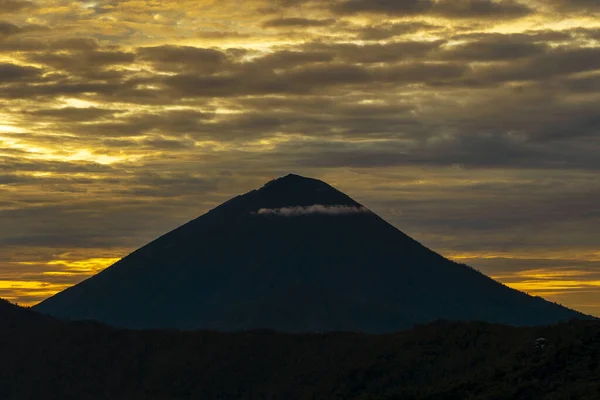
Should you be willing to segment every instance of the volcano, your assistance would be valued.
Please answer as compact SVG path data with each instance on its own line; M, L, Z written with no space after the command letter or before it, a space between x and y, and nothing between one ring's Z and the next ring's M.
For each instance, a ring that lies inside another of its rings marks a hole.
M269 182L260 189L236 197L139 249L100 273L38 304L34 309L45 314L72 320L92 319L119 327L138 329L205 329L227 331L270 329L289 332L356 331L375 333L392 332L435 320L473 320L514 325L544 325L587 316L553 303L509 288L465 265L453 262L428 249L340 191L321 181L296 175L289 175Z

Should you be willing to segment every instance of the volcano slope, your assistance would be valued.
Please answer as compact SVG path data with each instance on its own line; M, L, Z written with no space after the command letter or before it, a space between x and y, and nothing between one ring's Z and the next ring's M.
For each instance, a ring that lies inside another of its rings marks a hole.
M483 321L514 325L545 325L576 318L587 318L583 314L509 288L467 266L453 262L426 248L351 198L321 181L294 175L289 175L270 182L260 189L232 199L205 214L146 245L100 273L40 303L34 310L57 317L74 320L94 319L117 327L164 329L207 329L229 331L268 329L290 332L351 331L373 333L391 332L436 320Z

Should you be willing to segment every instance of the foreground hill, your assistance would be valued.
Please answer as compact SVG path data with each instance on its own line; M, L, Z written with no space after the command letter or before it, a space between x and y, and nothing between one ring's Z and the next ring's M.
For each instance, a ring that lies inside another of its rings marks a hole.
M395 334L375 335L351 333L289 334L266 331L223 333L204 331L192 332L119 330L93 322L51 322L39 324L34 330L29 325L0 318L0 398L4 400L72 399L153 400L206 399L367 400L495 400L557 400L561 399L594 400L600 398L600 323L579 321L548 327L519 328L483 323L435 323ZM545 349L535 348L534 341L541 336L548 340Z
M0 298L0 327L4 328L15 327L23 328L28 327L32 329L41 324L48 324L53 322L53 319L47 316L38 313L26 308L20 307Z
M379 333L391 332L434 320L477 320L515 325L542 325L585 316L574 311L511 289L466 266L448 260L421 245L349 197L323 182L293 174L268 183L262 188L237 197L143 247L97 275L42 302L34 309L54 316L76 320L91 319L126 328L212 329L229 331L265 328L291 332L330 331L340 330Z

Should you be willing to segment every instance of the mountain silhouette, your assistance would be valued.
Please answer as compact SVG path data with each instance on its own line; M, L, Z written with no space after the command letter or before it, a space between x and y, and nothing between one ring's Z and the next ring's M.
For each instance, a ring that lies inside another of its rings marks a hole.
M473 320L514 325L544 325L574 318L588 318L583 314L509 288L467 266L453 262L426 248L343 193L321 181L294 175L289 175L270 182L260 189L236 197L139 249L100 273L40 303L33 309L53 316L75 320L93 319L118 327L138 329L208 329L229 331L259 329L270 329L291 332L338 331L391 332L436 320Z
M20 327L28 327L39 324L47 323L54 320L53 319L45 315L40 314L31 310L17 306L4 299L0 298L0 329Z

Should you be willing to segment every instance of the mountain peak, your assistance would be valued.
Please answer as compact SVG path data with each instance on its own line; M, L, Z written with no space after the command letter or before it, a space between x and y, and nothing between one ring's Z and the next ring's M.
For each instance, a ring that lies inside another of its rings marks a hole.
M347 206L358 207L360 205L348 196L334 188L328 184L320 180L306 177L295 174L289 174L284 176L270 181L257 191L254 191L245 196L247 200L258 203L261 208L266 207L303 207L319 205L328 206Z
M269 329L297 332L310 331L351 330L377 333L391 332L420 323L441 319L454 320L475 320L522 325L545 325L581 316L576 312L508 288L466 266L455 263L426 248L327 183L293 174L289 174L268 183L261 188L237 197L143 247L97 275L48 299L36 306L36 310L55 316L70 319L93 319L120 327L135 328L201 329L232 330Z
M290 174L274 179L266 183L261 189L277 187L275 188L282 188L292 186L301 186L305 188L312 187L317 188L332 187L324 182L313 178L310 178L291 173Z
M299 209L312 207L316 209L327 208L344 208L363 209L363 206L348 196L323 181L294 174L290 174L271 180L258 189L233 198L212 210L211 214L219 214L221 219L224 215L248 215L255 214L262 210Z

